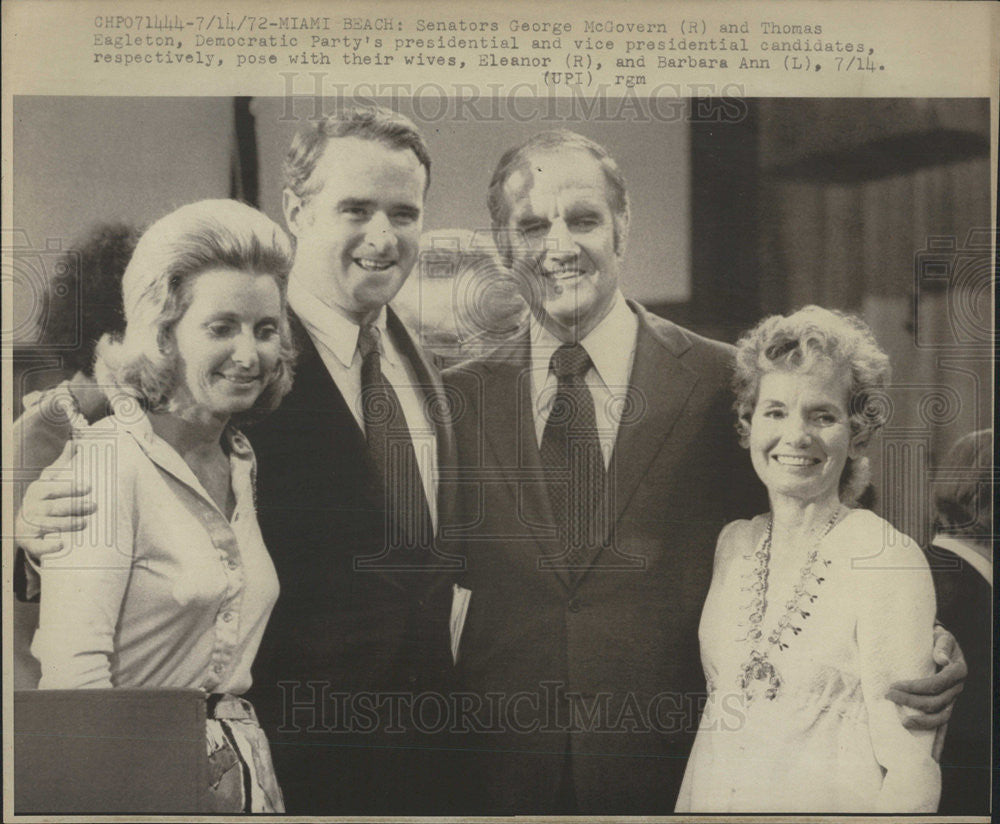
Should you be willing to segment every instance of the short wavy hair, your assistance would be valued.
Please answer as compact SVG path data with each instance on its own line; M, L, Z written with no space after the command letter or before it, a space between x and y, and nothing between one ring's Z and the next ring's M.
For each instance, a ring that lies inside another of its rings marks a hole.
M426 171L424 192L430 185L431 162L430 154L423 137L416 125L408 118L387 108L375 105L359 106L348 107L323 119L309 123L299 131L293 139L283 165L285 187L303 200L320 190L322 183L311 179L316 166L331 139L351 137L378 142L391 149L412 150Z
M889 407L883 392L890 378L890 360L878 344L869 326L856 316L811 305L785 316L775 315L766 318L738 341L733 384L735 395L736 426L742 447L749 444L750 421L757 401L762 375L775 371L807 372L818 362L830 363L849 372L848 409L850 430L855 444L863 448L888 419ZM857 459L848 458L839 485L841 499L846 503L854 503L864 490L870 479L869 459L862 457Z
M494 171L487 193L487 204L497 245L505 259L510 262L509 243L504 240L511 209L504 188L511 175L525 164L533 152L558 152L576 149L586 151L599 163L610 193L610 206L614 219L614 249L617 254L623 254L627 240L631 205L624 176L616 162L605 148L591 139L566 129L557 129L540 132L522 143L507 150L501 157Z
M936 483L935 503L936 507L935 525L937 532L989 544L993 526L992 512L993 494L993 433L991 428L968 433L960 438L952 447L942 466L955 478Z
M105 335L98 344L95 372L100 382L115 385L138 398L147 411L180 411L173 398L179 379L178 361L172 330L191 304L190 284L195 276L214 267L272 276L278 285L281 298L279 329L281 344L276 369L251 409L234 417L234 423L250 423L276 408L291 387L294 355L286 302L287 280L292 260L290 243L285 233L276 223L252 207L233 200L205 200L183 206L152 224L139 240L123 278L122 290L126 325L122 335Z

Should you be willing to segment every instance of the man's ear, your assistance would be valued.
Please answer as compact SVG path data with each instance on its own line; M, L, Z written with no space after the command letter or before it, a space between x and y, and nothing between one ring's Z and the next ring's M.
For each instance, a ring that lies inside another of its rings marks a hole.
M283 212L286 224L291 234L298 238L300 233L304 215L303 214L305 203L302 197L301 197L288 188L283 189Z
M613 217L615 237L615 253L620 263L625 255L629 233L629 216L626 214L615 214Z

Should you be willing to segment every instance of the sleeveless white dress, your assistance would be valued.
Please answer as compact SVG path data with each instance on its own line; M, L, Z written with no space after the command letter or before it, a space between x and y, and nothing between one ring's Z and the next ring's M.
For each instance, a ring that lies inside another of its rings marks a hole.
M934 733L905 730L899 708L883 696L892 681L928 676L935 671L931 655L935 607L933 583L918 545L869 511L853 510L815 546L817 556L804 573L769 580L762 641L746 641L758 561L754 554L763 542L768 516L729 524L720 535L713 578L700 623L699 639L709 695L676 806L677 812L935 812L940 791L940 770L931 755ZM769 680L751 680L745 690L740 681L753 648L766 653L780 681L773 697L768 696ZM789 624L781 634L782 649L769 643L768 637L786 612ZM803 591L790 614L787 607L798 583Z

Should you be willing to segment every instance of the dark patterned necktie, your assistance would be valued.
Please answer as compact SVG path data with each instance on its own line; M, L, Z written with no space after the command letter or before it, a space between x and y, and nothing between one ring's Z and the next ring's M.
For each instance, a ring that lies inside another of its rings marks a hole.
M408 425L396 392L381 370L381 334L374 325L361 326L357 347L361 356L362 409L368 450L379 479L385 507L385 551L392 554L384 556L385 565L390 567L420 565L426 562L425 556L433 541L433 525Z
M606 472L597 430L593 397L583 378L593 363L581 344L564 344L552 356L551 367L558 379L557 390L544 431L540 450L552 510L558 526L563 549L560 561L568 569L574 582L579 579L602 546L608 531L608 502Z

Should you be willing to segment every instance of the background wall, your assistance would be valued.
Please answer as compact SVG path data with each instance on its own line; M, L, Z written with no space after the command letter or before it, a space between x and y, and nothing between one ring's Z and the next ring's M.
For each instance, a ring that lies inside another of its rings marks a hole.
M154 101L130 98L20 97L14 100L13 224L27 249L50 251L67 248L97 221L121 221L142 225L183 204L206 197L229 197L232 148L232 100L228 98L162 98ZM28 283L13 293L19 317L33 312ZM20 343L31 339L28 326Z

